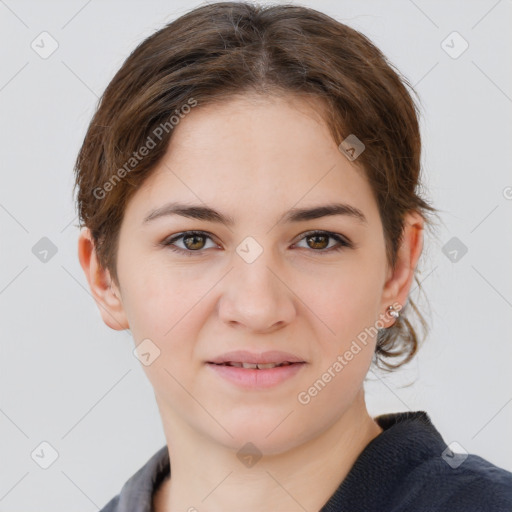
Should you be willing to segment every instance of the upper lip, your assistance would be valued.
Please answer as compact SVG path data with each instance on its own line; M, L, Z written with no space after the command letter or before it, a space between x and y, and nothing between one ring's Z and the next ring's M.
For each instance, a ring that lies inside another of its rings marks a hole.
M278 364L286 362L295 363L301 363L306 361L290 353L275 350L257 353L241 350L237 351L233 351L225 353L206 362L210 363L221 364L229 362L248 363L257 364L276 363Z

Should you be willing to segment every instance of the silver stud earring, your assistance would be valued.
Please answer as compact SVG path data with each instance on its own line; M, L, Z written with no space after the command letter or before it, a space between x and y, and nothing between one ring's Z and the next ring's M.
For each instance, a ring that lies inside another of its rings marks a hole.
M395 318L395 319L399 317L400 314L399 311L395 310L394 306L392 305L390 305L387 310L387 311L389 314L390 315Z

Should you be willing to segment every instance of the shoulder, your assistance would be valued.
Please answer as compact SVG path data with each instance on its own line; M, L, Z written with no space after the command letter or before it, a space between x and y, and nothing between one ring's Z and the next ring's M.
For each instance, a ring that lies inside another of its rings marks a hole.
M125 483L120 492L109 501L99 512L153 512L153 497L160 484L170 473L170 464L168 450L166 444L146 461L144 465L137 470Z
M449 456L432 458L419 465L408 475L404 484L409 490L406 500L396 509L405 511L412 510L418 511L455 512L512 512L512 473L493 464L480 456L472 454L454 454L448 451Z
M374 418L384 430L363 451L325 510L331 512L358 510L381 512L383 503L386 511L399 512L512 512L512 473L475 454L453 453L425 411L408 411L382 415Z
M100 511L101 512L117 512L119 509L119 501L120 495L118 494L107 503Z

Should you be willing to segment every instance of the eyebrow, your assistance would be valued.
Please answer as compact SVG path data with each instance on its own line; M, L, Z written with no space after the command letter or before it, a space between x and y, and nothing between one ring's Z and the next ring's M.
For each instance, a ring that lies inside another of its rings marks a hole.
M189 205L175 202L171 202L150 212L144 219L143 225L160 217L176 215L194 219L203 220L209 222L220 223L230 227L234 226L235 220L231 216L223 214L209 207L198 205ZM298 222L312 220L328 216L341 215L351 217L366 225L368 224L367 218L361 210L353 206L342 203L333 203L309 208L294 208L286 212L281 222Z

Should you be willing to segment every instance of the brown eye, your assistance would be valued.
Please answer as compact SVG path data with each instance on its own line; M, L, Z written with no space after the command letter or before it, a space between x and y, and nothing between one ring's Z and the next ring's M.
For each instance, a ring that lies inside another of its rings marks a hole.
M339 251L348 248L353 248L353 244L345 238L335 233L324 231L315 231L306 233L300 241L301 242L305 240L307 247L301 246L320 255L329 254L334 251ZM329 240L333 239L336 243L330 246L329 245Z
M191 231L189 232L183 232L160 243L165 247L167 247L175 252L189 256L199 256L205 254L205 245L208 240L213 244L209 247L215 247L216 245L212 240L209 234L198 231ZM183 247L177 246L178 241Z
M328 246L329 242L329 236L323 235L311 235L307 237L306 238L306 239L309 245L310 241L311 243L310 247L314 249L320 249L318 250L324 249Z
M204 238L206 238L202 235L192 234L194 235L183 237L183 242L186 248L192 250L198 250L203 248L204 244Z

